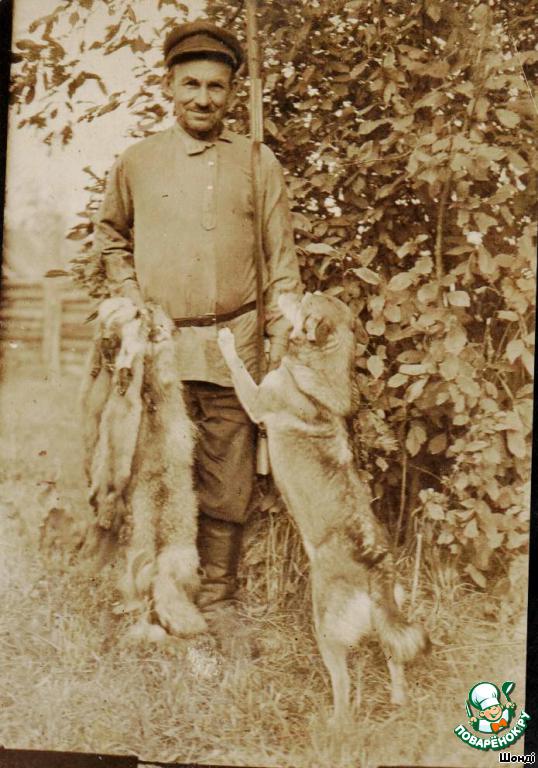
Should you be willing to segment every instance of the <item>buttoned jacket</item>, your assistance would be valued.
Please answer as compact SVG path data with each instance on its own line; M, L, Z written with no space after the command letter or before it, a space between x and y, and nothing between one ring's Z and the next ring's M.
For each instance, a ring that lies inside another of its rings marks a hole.
M126 280L136 279L144 299L158 302L173 319L233 311L256 298L255 234L254 228L251 171L251 143L247 138L224 129L214 142L194 139L176 124L133 145L122 154L109 174L104 198L96 223L95 244L104 261L109 279L119 290ZM282 168L271 150L263 144L261 153L262 223L264 258L265 328L271 344L273 358L279 357L285 347L288 325L278 309L277 300L280 292L301 290L289 207ZM231 379L216 342L218 327L214 325L209 327L186 327L178 330L176 342L182 362L183 378L231 386ZM256 313L250 312L225 323L233 330L239 354L251 372L256 370Z

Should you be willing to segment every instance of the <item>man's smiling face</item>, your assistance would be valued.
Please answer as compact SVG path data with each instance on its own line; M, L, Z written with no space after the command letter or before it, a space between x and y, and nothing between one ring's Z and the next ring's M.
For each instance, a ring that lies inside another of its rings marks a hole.
M480 716L490 721L494 722L500 718L502 711L501 705L493 705L480 712Z
M176 116L181 126L192 136L199 139L212 139L219 133L222 121L229 105L233 89L232 84L232 67L223 61L208 59L193 59L175 63L166 75L166 88L174 103Z

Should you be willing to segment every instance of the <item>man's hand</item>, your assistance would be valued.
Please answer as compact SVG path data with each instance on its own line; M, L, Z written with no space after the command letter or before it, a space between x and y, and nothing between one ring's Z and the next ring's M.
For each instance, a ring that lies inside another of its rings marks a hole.
M138 308L133 301L126 297L120 296L105 299L101 304L98 311L100 321L104 327L122 327L125 323L129 322L135 318L139 312Z
M121 296L129 300L141 311L145 309L145 305L137 282L133 279L126 279L121 286Z
M288 342L287 343L287 338L276 338L271 341L269 352L268 371L272 371L278 368L284 355L286 354Z
M236 354L235 340L232 331L226 327L219 330L217 339L219 348L223 356L227 361L234 358Z

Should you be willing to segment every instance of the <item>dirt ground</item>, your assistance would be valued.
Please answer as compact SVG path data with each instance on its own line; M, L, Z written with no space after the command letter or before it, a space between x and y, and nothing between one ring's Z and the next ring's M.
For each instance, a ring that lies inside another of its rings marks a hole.
M363 698L360 710L337 729L329 727L330 701L328 680L312 636L308 611L272 610L271 605L244 604L245 619L263 651L251 660L239 652L217 659L195 643L177 640L159 646L135 645L125 640L125 620L114 615L113 571L89 575L82 564L70 564L62 555L61 541L54 558L45 559L39 549L39 524L52 506L64 510L82 525L88 516L76 400L78 381L72 374L50 382L36 366L6 365L0 389L0 517L2 557L0 564L0 743L9 748L136 754L143 760L305 768L392 765L488 766L498 762L497 756L472 749L458 740L452 730L460 723L466 724L465 699L472 684L484 680L517 682L512 699L524 705L525 624L524 605L503 623L490 611L492 598L460 584L422 584L419 615L432 636L433 653L416 661L408 671L409 705L395 709L388 702L388 674L378 646L371 641L361 652ZM522 753L521 743L510 752Z

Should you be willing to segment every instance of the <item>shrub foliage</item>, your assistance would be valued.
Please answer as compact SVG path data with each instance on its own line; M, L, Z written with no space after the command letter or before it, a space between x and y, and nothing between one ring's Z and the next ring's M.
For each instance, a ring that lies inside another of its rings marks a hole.
M395 540L411 543L419 530L435 557L455 562L481 588L492 574L514 580L528 534L536 250L537 151L535 139L537 111L530 86L538 71L537 3L500 0L443 3L438 0L275 0L261 5L260 24L264 54L265 137L285 166L294 213L298 251L306 288L335 294L349 305L358 319L356 373L360 402L352 425L363 468L371 477L378 510L390 526ZM121 0L105 3L110 20L104 35L82 39L77 59L66 52L65 42L104 4L99 0L65 3L30 27L29 38L17 42L19 64L13 79L13 94L23 121L42 130L45 142L70 140L79 121L91 121L125 104L132 113L134 138L156 131L169 111L160 92L159 50L164 31L187 10L174 0L159 0L160 28L150 28L137 14L137 5ZM110 93L98 72L81 70L81 54L92 48L108 55L125 46L131 49L138 74L138 91ZM74 264L75 275L96 297L106 291L98 258L91 255L91 218L86 215L69 236L81 240L86 250ZM243 7L210 0L208 15L235 27L243 38ZM232 117L240 130L248 130L247 87L241 88ZM75 104L78 92L90 81L98 84L103 98L87 107ZM102 180L91 174L89 213L102 192ZM64 97L66 108L58 108L58 94ZM48 98L36 101L41 88Z

